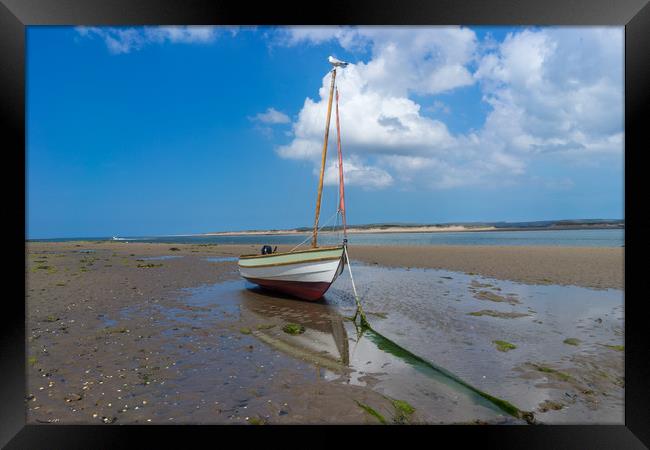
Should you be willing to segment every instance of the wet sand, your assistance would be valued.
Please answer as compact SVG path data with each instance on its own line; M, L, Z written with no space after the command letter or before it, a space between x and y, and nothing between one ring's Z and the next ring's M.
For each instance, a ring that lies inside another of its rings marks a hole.
M26 403L28 423L100 424L195 423L376 423L376 419L358 406L357 401L387 414L394 410L391 401L377 392L357 386L326 382L317 367L270 348L251 335L242 333L243 324L234 310L189 306L178 300L191 294L185 289L239 278L234 262L208 262L207 257L223 257L229 254L197 246L184 246L183 251L170 251L171 245L93 243L35 244L27 245L26 289L27 383Z
M519 423L481 403L438 382L410 372L410 366L387 356L356 335L341 315L352 308L345 279L341 279L322 302L312 304L273 296L244 286L238 275L235 257L242 253L257 253L257 246L147 244L114 242L27 243L27 415L29 423L381 423L434 423ZM622 324L613 319L607 335L594 331L589 321L580 346L562 344L547 358L514 358L492 376L516 379L516 383L485 383L477 370L463 370L461 353L484 351L486 346L457 344L463 340L482 340L501 325L489 321L535 321L536 317L505 319L488 315L471 316L465 313L483 311L531 313L523 295L513 297L496 290L496 285L474 276L448 292L468 291L460 304L475 302L470 311L439 313L436 335L414 332L420 343L408 341L420 353L494 394L512 401L512 394L546 383L540 399L520 406L560 422L615 422L622 403L622 352L617 350L622 338ZM350 257L370 264L361 270L359 284L367 286L381 266L439 268L531 283L570 284L600 288L622 288L622 249L600 249L448 247L353 247ZM420 317L413 322L425 330L429 326L409 302L393 306L378 294L368 304L369 319L387 336L400 340L399 321L410 316ZM302 336L288 336L281 327L290 320L307 326ZM513 328L504 338L522 345L522 329ZM416 408L407 415L396 406L395 400L406 400ZM414 300L426 296L432 285L426 285L410 294ZM420 388L399 389L391 379ZM567 325L555 324L554 334L566 333ZM576 402L597 412L584 415L584 409L573 406ZM429 352L427 342L436 342L437 352ZM534 332L523 340L535 342ZM587 376L597 369L602 375Z
M624 289L624 249L608 247L553 247L531 246L355 246L349 248L351 258L368 263L391 267L416 267L449 270L532 284L548 284L569 285L605 289L609 288ZM260 245L183 244L100 242L75 243L31 243L42 248L52 245L70 248L71 245L82 245L92 249L110 249L124 251L124 245L140 255L199 255L204 254L235 258L242 254L258 253ZM293 246L279 245L277 251L289 251ZM179 249L170 253L169 248Z
M536 246L522 247L476 246L422 246L418 247L394 246L357 246L350 248L350 257L370 263L377 263L383 266L432 268L478 274L499 279L516 281L525 283L571 285L596 288L609 288L622 289L624 283L623 262L624 248L556 247L544 247Z
M554 247L532 246L361 246L352 245L349 250L350 257L367 263L391 267L414 267L449 270L532 284L548 284L571 285L601 289L623 289L624 281L624 249L608 247ZM246 253L258 253L259 245L208 245L199 246L177 245L181 252L210 252L218 249L220 254L236 257ZM142 252L154 252L174 246L166 244L144 244L129 242L129 246ZM293 247L279 245L277 251L288 251ZM121 245L108 243L103 245Z
M623 366L624 303L622 291L613 289L593 289L571 286L525 284L442 270L392 268L356 263L355 280L363 298L363 304L373 328L403 347L452 373L473 386L516 405L520 409L533 412L539 423L584 423L623 424L624 371ZM422 389L414 388L422 383L415 374L401 370L382 379L378 385L386 394L404 398L423 410L441 407L440 402L422 402L423 396L433 391L432 386ZM352 312L354 301L349 294L351 287L349 279L341 278L327 293L327 301ZM367 350L372 356L372 367L379 373L383 354ZM403 376L403 383L393 383L391 378ZM448 414L457 413L462 404L458 403ZM467 404L464 413L472 410Z

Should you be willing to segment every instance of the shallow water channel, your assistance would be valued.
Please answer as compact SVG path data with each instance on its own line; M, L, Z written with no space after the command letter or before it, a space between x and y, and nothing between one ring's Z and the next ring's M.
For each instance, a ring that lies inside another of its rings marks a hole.
M623 333L624 325L623 292L619 290L595 290L571 286L529 285L440 270L422 269L396 269L353 262L355 281L370 324L379 334L368 331L362 333L346 318L354 314L354 303L349 275L345 271L321 301L311 303L280 296L239 280L187 289L177 308L159 307L159 311L169 322L204 330L221 321L237 322L246 341L253 340L300 363L292 370L303 371L310 365L321 380L367 387L391 398L403 400L415 407L420 421L427 423L525 423L477 393L476 389L511 403L523 411L532 411L539 423L623 423ZM194 369L186 382L210 384L210 371L217 370L197 357L189 357L178 365L187 364ZM190 332L179 335L171 325L169 335L173 346L191 344L196 339ZM299 323L306 330L298 335L286 334L281 328L288 323ZM431 366L416 362L392 343L430 362ZM233 367L233 376L251 376Z
M364 307L373 328L408 350L449 371L474 386L492 395L510 401L522 410L534 411L539 421L549 423L623 423L623 353L624 305L623 292L619 290L596 290L570 286L544 285L529 285L440 270L420 269L394 269L353 263L356 283L362 297ZM354 311L349 278L343 276L328 293L327 301L346 311ZM393 383L394 379L385 383L387 391L404 389L409 383ZM494 341L502 341L517 347L506 351L500 351ZM413 401L424 393L415 389L412 395ZM382 357L376 352L369 360L379 361Z

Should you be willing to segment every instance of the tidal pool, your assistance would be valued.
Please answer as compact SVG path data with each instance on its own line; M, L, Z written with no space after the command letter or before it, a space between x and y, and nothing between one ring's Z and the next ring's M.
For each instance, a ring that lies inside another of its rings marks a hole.
M354 313L355 305L348 273L343 274L319 302L305 302L260 289L241 280L202 286L185 290L177 307L158 309L170 326L170 346L192 344L198 341L192 337L195 329L210 334L226 320L242 332L235 340L221 333L214 343L260 342L269 349L265 357L274 360L272 349L281 351L286 369L289 359L299 361L292 370L313 376L313 366L320 379L366 387L394 399L405 400L416 408L419 420L426 423L525 423L477 392L482 392L506 401L525 411L533 412L537 421L543 423L623 423L624 405L623 341L624 319L623 291L617 290L595 290L572 286L530 285L441 270L421 269L396 269L353 262L355 280L368 320L375 331L361 332L346 318ZM204 352L194 353L179 362L192 368L192 382L209 385L210 369L223 370L209 364ZM304 333L294 336L281 331L288 322L305 327ZM397 350L390 341L432 364L421 364ZM252 375L233 368L233 376L246 378ZM278 372L267 367L265 376L276 377ZM211 346L204 336L200 340L204 348ZM221 352L232 346L221 344Z
M210 257L206 258L206 261L211 262L229 262L236 261L239 259L236 257Z
M364 309L373 328L414 353L448 370L474 386L493 395L510 401L523 410L534 411L540 420L550 423L623 423L623 353L614 349L624 344L624 298L621 290L595 290L571 286L529 285L446 271L426 269L396 269L358 264L353 261L353 271ZM326 301L346 311L354 311L354 302L349 277L341 277L326 295ZM517 347L507 352L499 351L494 341L503 341ZM557 409L544 410L544 402L552 402ZM575 339L579 345L569 345L565 341Z
M165 260L169 260L174 259L183 258L183 255L160 255L162 256L145 257L139 258L146 261Z

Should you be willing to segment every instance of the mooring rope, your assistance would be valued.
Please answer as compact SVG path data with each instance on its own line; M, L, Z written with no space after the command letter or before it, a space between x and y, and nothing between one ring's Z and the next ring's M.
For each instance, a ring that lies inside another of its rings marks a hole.
M503 411L514 417L521 419L530 424L536 423L534 413L521 410L507 401L497 397L492 396L466 382L452 373L442 368L411 352L380 333L371 327L362 308L360 299L357 292L351 268L347 245L344 245L344 252L347 264L357 308L353 317L349 319L354 323L358 333L360 328L361 331L359 336L363 335L364 331L368 331L373 334L377 339L381 339L385 345L390 346L413 361L428 369L440 373L450 379L469 390L478 395ZM356 320L359 315L360 319L358 328Z
M350 275L352 286L357 308L353 317L352 321L356 323L357 316L361 317L360 318L360 323L362 327L366 327L370 328L370 326L366 319L365 313L363 311L359 297L356 288L351 268L350 260L349 255L347 249L347 245L344 245L344 251L348 269Z

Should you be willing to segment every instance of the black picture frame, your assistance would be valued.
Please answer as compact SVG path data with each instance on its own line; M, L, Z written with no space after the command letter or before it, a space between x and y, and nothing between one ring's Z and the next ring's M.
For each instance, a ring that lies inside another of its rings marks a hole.
M640 295L643 266L632 261L642 261L641 246L629 242L639 241L641 231L649 229L643 219L643 196L642 155L650 149L648 134L643 118L650 115L650 7L647 0L518 0L485 1L359 0L347 3L336 1L302 5L290 3L265 2L253 5L232 0L195 0L190 2L109 0L0 0L0 113L2 120L3 164L2 193L10 231L6 236L6 284L14 288L5 291L0 350L0 444L9 448L109 448L128 445L140 437L146 439L148 446L163 444L181 446L206 439L218 446L225 432L238 434L240 439L265 436L278 431L276 427L260 427L174 426L105 426L25 425L25 323L24 300L26 219L25 124L25 27L31 25L102 25L205 24L226 25L289 24L463 25L625 25L625 291L625 364L625 426L588 425L483 427L460 426L404 427L287 427L283 429L292 441L309 445L314 441L330 439L331 430L361 432L365 437L382 441L387 437L431 439L450 438L457 446L468 440L479 441L481 446L509 448L643 448L650 445L649 349L645 338L647 317L643 313L645 297Z

